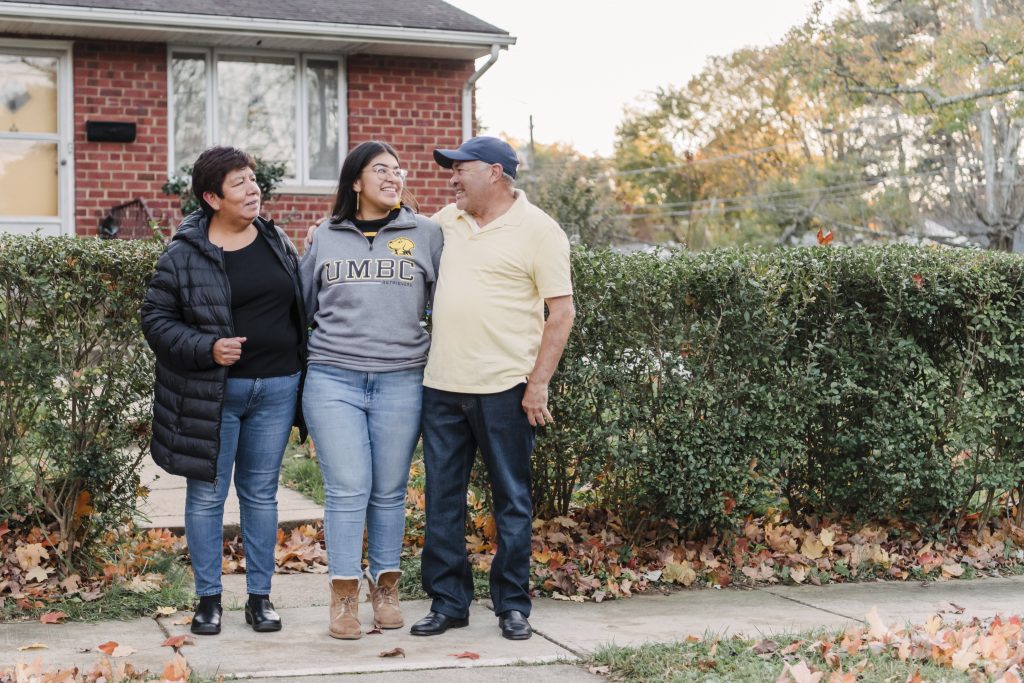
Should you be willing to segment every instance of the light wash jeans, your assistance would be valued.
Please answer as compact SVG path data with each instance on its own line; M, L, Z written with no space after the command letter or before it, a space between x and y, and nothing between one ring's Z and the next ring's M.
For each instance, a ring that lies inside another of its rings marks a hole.
M303 412L316 448L325 487L325 534L330 577L356 578L362 576L361 567L364 526L366 530L370 574L375 578L383 571L398 570L405 526L405 499L412 453L419 437L423 370L417 369L378 373L361 372L312 363L308 369L303 395Z
M242 536L245 550L247 591L252 594L269 595L275 566L275 551L278 525L277 492L281 463L294 418L300 374L265 378L229 378L226 384L221 415L220 444L215 483L188 478L186 488L185 521L186 537L195 576L197 596L215 595L222 592L223 513L233 471L235 487L239 501Z

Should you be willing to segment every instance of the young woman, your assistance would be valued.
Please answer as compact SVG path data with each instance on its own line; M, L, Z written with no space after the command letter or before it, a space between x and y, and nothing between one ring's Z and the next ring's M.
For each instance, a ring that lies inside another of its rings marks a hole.
M363 635L358 618L364 527L368 541L368 578L376 626L395 629L404 626L397 594L405 519L405 497L411 456L419 436L423 370L430 339L421 323L436 279L443 241L439 226L402 205L406 175L392 146L372 140L354 148L343 163L332 217L317 228L300 266L306 304L313 321L302 409L316 447L325 487L325 531L331 581L330 636L355 640Z
M203 152L193 166L191 186L202 208L184 219L158 262L141 311L143 333L157 355L151 452L156 463L169 472L186 477L185 528L199 602L190 627L193 633L213 636L221 631L221 577L224 505L233 475L240 506L248 596L245 619L256 631L280 631L281 621L269 599L277 533L277 486L284 449L297 414L297 393L304 361L306 320L298 276L297 253L284 233L259 216L261 192L255 180L252 157L232 147L214 147Z

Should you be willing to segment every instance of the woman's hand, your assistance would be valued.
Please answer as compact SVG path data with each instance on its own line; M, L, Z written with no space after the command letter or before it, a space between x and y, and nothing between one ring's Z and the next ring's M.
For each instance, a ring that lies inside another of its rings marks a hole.
M229 366L234 364L240 359L242 348L242 344L246 341L247 337L236 337L232 338L220 338L214 343L212 351L213 358L216 363L223 366Z

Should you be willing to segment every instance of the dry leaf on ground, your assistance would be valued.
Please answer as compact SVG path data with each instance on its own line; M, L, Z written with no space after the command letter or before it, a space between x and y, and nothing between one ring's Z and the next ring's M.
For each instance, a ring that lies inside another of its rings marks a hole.
M48 649L48 645L38 642L18 647L18 651L27 651L41 649Z
M40 622L44 624L56 624L61 622L61 620L65 619L69 616L65 612L59 611L44 613L40 618Z

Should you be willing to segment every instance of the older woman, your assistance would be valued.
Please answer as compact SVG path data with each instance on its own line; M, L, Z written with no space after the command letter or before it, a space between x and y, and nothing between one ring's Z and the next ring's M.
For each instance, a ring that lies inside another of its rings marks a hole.
M259 216L261 191L256 182L253 159L242 150L216 146L201 153L192 170L192 189L202 208L185 218L159 260L142 308L142 329L157 358L151 451L157 464L172 474L186 476L185 528L199 602L190 628L194 634L213 635L221 632L221 575L224 505L233 475L240 506L248 596L244 617L255 631L280 631L282 621L269 600L277 532L277 487L283 452L297 414L297 397L304 360L306 325L295 250L284 233Z
M405 173L392 146L371 140L354 147L343 164L332 218L317 229L301 263L307 307L316 325L309 341L309 365L303 399L304 410L317 451L325 486L325 532L331 581L330 636L342 639L361 638L357 599L361 582L364 527L368 546L368 577L375 624L390 629L403 627L397 592L405 517L404 503L412 453L419 437L423 371L430 341L421 321L436 278L442 246L440 227L403 205Z

